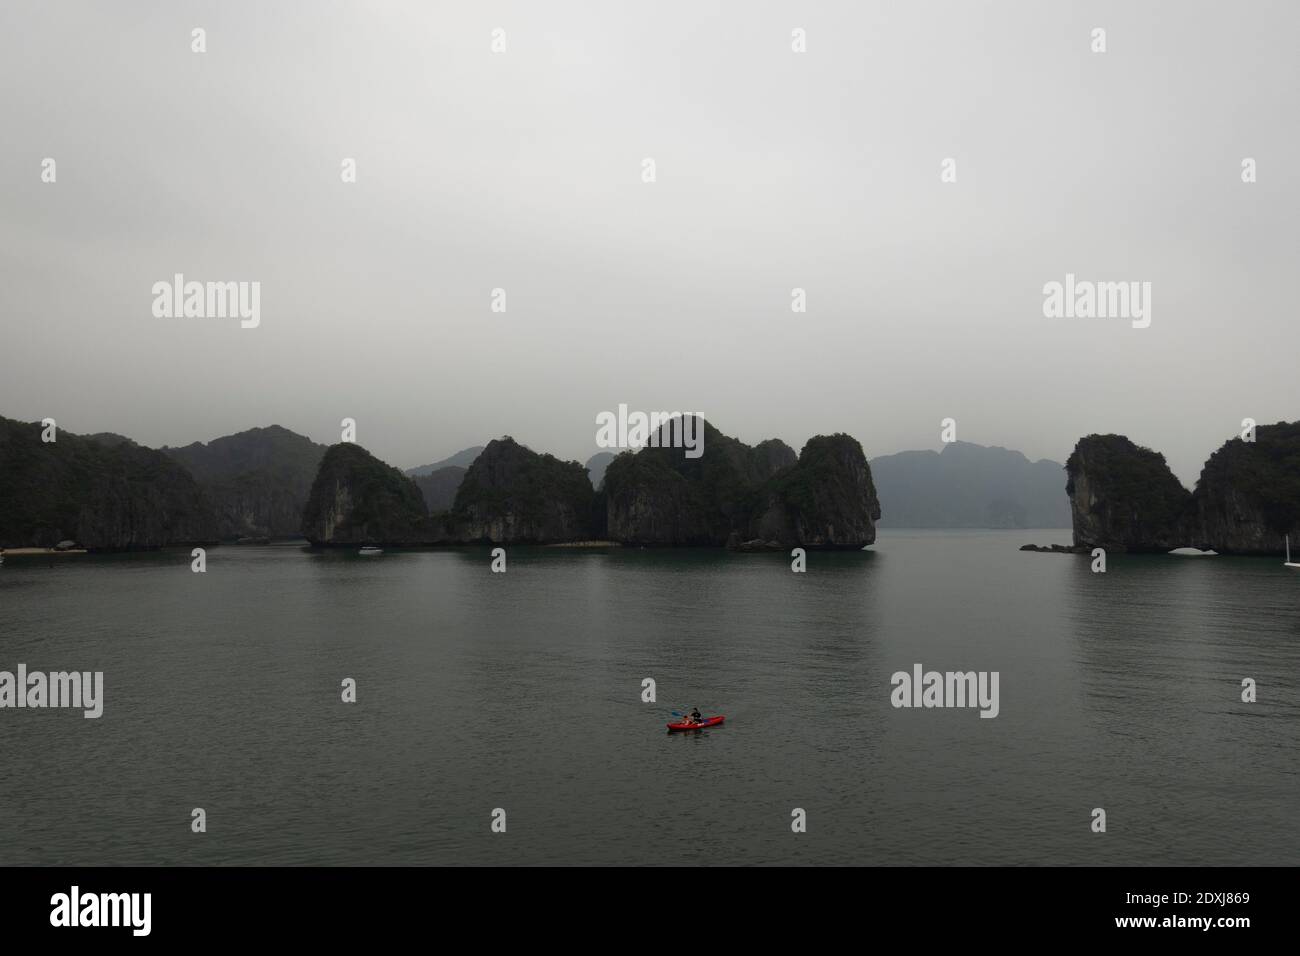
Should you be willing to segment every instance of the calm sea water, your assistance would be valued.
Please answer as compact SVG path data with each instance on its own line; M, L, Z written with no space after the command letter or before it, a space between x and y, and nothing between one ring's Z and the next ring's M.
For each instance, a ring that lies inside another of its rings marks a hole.
M809 555L807 574L791 574L788 557L698 551L509 549L507 574L490 573L488 549L357 556L285 545L211 549L206 574L191 574L188 552L112 557L9 560L0 569L0 669L105 671L105 715L89 721L78 711L0 710L0 864L535 864L550 863L1111 864L1294 864L1299 862L1300 574L1271 559L1111 556L1108 574L1090 574L1089 558L1017 552L1019 543L1068 541L1068 532L884 532L868 552ZM981 720L975 710L907 710L890 707L890 675L920 662L928 669L1000 671L1000 716ZM668 711L693 706L728 717L722 729L668 736ZM1241 678L1258 681L1258 703L1240 703ZM342 678L358 681L357 704L340 702ZM191 833L191 808L206 809L208 832ZM1090 832L1092 808L1106 809L1108 833ZM658 704L641 703L641 680L657 681ZM507 833L490 832L493 808L506 809ZM794 807L807 810L807 833L790 831Z

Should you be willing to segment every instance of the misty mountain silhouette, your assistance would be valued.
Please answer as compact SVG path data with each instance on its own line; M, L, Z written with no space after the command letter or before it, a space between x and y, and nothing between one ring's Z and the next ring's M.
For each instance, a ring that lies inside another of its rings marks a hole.
M1071 526L1070 503L1065 491L1066 475L1062 463L1045 459L1032 462L1019 451L955 441L938 452L931 450L908 451L871 459L870 464L883 511L880 526L899 528L1065 528Z
M416 477L428 475L438 470L450 467L468 468L484 449L484 446L473 446L462 450L444 459L428 464L406 469L404 473L409 476Z

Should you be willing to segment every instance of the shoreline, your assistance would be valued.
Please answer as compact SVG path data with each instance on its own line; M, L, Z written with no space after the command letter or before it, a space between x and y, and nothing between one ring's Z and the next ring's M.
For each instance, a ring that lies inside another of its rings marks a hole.
M90 552L86 549L69 549L59 550L52 548L45 548L26 547L22 548L10 548L0 549L0 556L6 557L15 556L71 555L86 554Z

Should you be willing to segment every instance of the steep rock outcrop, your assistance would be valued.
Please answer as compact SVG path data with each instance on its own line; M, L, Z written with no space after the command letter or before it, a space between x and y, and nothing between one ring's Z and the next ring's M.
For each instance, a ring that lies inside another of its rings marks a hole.
M454 536L460 540L499 543L555 543L592 538L592 503L595 494L584 466L532 451L507 436L490 442L468 468L456 492L451 521Z
M750 538L777 542L783 547L801 546L807 548L857 550L874 543L881 510L870 469L860 444L856 439L842 433L829 436L815 436L803 447L796 464L771 478L759 496L760 505L750 524Z
M53 442L42 442L42 425L0 418L0 547L51 547L68 538L90 550L131 550L210 542L217 539L217 525L212 509L190 473L166 455L117 436L103 434L92 439L59 430Z
M1067 465L1076 548L1104 547L1110 550L1162 552L1185 546L1227 554L1278 555L1284 551L1284 536L1300 534L1300 422L1258 426L1253 443L1236 437L1222 445L1205 464L1194 492L1187 492L1167 468L1163 456L1117 435L1092 435L1080 440Z
M632 545L701 545L718 544L717 537L706 517L706 505L700 488L658 455L646 454L652 449L644 449L639 452L624 452L607 466L601 495L606 505L605 534L609 539Z
M781 441L768 440L752 448L703 422L703 455L690 459L682 448L653 447L622 454L607 467L603 489L607 537L626 544L672 546L737 546L757 538L767 547L860 548L875 541L874 523L881 513L861 445L847 435L819 436L809 441L799 458Z
M754 496L764 480L771 476L771 447L763 453L719 432L710 422L700 420L692 433L703 437L702 454L691 459L683 448L668 447L672 426L663 426L656 445L618 456L605 470L604 488L607 505L607 533L612 540L639 545L722 545L733 531L745 529L754 507Z
M1183 546L1190 536L1191 495L1171 472L1162 454L1137 445L1122 435L1093 435L1080 439L1066 464L1068 478L1066 491L1071 503L1074 545L1081 548L1101 547L1109 551L1164 552Z
M1254 443L1235 438L1227 442L1210 457L1203 468L1193 496L1195 515L1193 546L1212 549L1222 554L1281 554L1284 550L1284 535L1291 534L1294 553L1300 533L1300 422L1257 426Z
M436 543L448 539L445 530L428 516L426 506L420 490L413 480L354 443L340 443L329 447L322 459L301 518L301 532L314 546L367 545L415 545Z
M757 474L766 477L771 477L786 469L796 465L799 458L790 446L778 439L766 439L754 447L750 456Z

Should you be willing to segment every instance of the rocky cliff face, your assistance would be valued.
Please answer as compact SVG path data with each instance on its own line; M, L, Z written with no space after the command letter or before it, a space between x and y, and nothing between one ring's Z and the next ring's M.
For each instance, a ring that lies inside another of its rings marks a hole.
M722 433L705 420L703 424L703 453L697 458L688 458L684 449L668 447L669 429L661 431L659 447L646 447L635 453L624 453L608 465L604 481L607 516L607 534L614 540L637 545L722 545L733 531L744 529L754 506L753 498L762 482L770 476L770 451L763 454Z
M1101 547L1109 551L1165 552L1185 545L1188 535L1187 522L1191 507L1191 495L1170 471L1163 456L1118 435L1089 435L1078 442L1066 465L1068 478L1066 491L1071 503L1074 545L1081 548Z
M49 547L67 538L91 550L128 550L213 542L218 536L213 511L190 473L161 452L145 448L119 436L101 436L97 441L60 430L54 443L41 442L42 425L0 419L0 547Z
M326 447L279 426L252 429L208 442L161 450L187 467L199 484L216 512L220 537L226 539L253 536L287 537L299 535L303 510Z
M414 479L389 466L352 443L332 446L323 459L302 518L302 531L314 545L426 545L472 543L514 544L567 542L593 537L593 490L583 465L538 454L507 437L489 443L466 470L453 465ZM440 483L445 476L455 490L449 511L430 512L419 484L433 484L441 494L448 490Z
M1223 445L1205 463L1194 494L1196 546L1230 554L1283 554L1285 534L1291 535L1294 554L1300 539L1300 422L1258 426L1254 443L1235 438Z
M769 478L797 464L799 458L790 446L778 439L769 439L761 442L754 447L750 457L757 475L765 478Z
M652 447L621 455L609 465L605 475L606 535L625 544L675 546L741 544L756 539L771 547L860 548L875 541L875 521L881 515L869 469L859 443L845 435L812 438L798 459L786 444L772 439L752 448L704 423L704 455L695 459L687 458L683 449Z
M1282 554L1285 534L1300 535L1300 422L1258 426L1254 443L1235 438L1216 451L1204 466L1195 492L1188 492L1168 470L1163 456L1117 435L1092 435L1080 440L1067 466L1076 547L1103 547L1109 550L1162 552L1181 547L1194 547L1226 554Z
M779 544L783 549L795 546L820 549L858 549L874 543L881 510L870 469L860 444L847 434L816 436L805 445L795 465L778 474L766 484L759 498L761 504L750 524L750 538Z
M446 533L429 518L421 492L412 479L376 458L363 448L353 443L340 443L330 447L323 457L301 518L301 533L315 546L364 545L415 545L435 543L446 540Z
M546 454L538 454L507 437L491 441L468 468L457 490L450 520L453 534L459 540L498 543L555 543L592 538L592 506L594 492L585 467L577 462L566 462Z
M706 505L700 488L676 470L658 454L649 454L650 448L636 453L626 452L618 456L606 469L602 494L606 507L605 534L609 539L633 545L659 546L668 545L706 545L719 543L706 515ZM708 439L704 455L708 455Z

